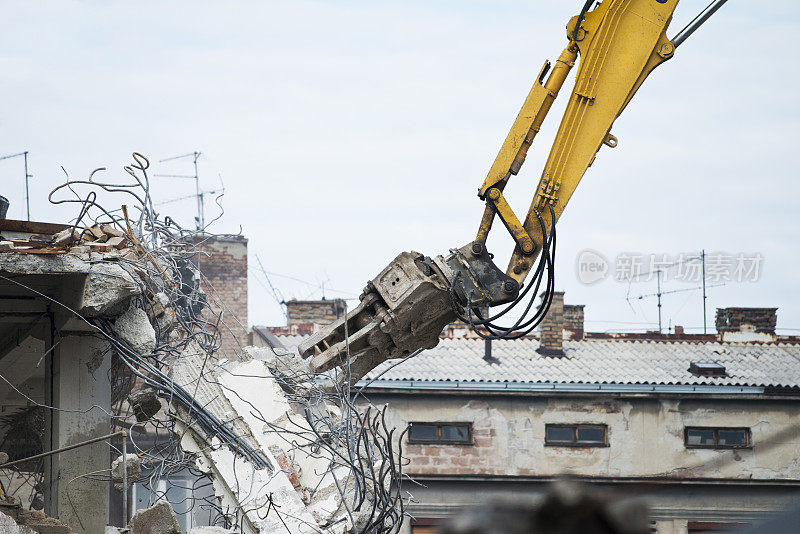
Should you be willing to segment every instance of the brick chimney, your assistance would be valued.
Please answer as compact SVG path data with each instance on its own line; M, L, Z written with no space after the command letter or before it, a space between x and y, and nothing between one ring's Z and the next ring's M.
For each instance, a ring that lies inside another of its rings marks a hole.
M724 341L765 341L774 340L777 321L777 308L761 308L732 307L728 308L718 308L716 314L716 329Z
M563 311L564 323L563 328L567 332L569 340L581 340L584 336L584 311L585 305L579 305L563 304Z
M716 314L716 328L719 333L726 332L753 332L774 334L777 321L777 308L757 308L731 307L729 308L718 308Z
M232 359L236 359L241 347L246 346L249 338L247 329L248 319L247 309L248 301L247 268L247 239L239 235L222 235L198 239L196 244L199 252L192 261L202 274L201 287L208 296L210 310L215 314L222 314L224 326L220 325L221 345L218 355Z
M545 356L558 357L563 356L563 335L565 315L564 312L564 292L554 292L551 304L546 316L540 325L540 346L536 351Z
M346 308L346 304L343 299L321 300L305 300L301 301L293 299L285 303L287 304L288 326L306 324L327 325L344 315Z

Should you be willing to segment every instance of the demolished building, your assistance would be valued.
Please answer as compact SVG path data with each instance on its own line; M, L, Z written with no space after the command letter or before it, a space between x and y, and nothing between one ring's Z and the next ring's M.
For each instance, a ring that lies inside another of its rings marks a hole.
M58 524L47 532L103 532L108 524L142 534L162 519L169 532L200 526L185 519L202 510L205 524L233 532L388 532L400 527L403 505L399 492L400 466L392 429L387 426L382 410L353 404L350 392L336 387L336 378L314 377L296 355L275 349L242 349L246 344L246 297L234 306L219 299L207 261L216 255L247 262L242 236L214 236L205 231L187 231L152 209L146 158L136 153L126 170L134 181L100 181L94 172L85 180L69 180L51 192L50 202L75 205L76 217L68 225L0 220L0 397L5 416L0 427L0 449L8 453L8 462L0 461L1 492L19 522L32 514ZM171 508L185 512L176 518ZM231 270L218 270L218 279Z

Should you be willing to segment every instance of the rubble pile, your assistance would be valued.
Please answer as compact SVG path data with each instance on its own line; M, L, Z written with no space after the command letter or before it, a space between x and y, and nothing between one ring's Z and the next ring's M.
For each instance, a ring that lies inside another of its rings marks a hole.
M0 502L0 532L12 534L33 534L37 533L58 534L71 534L73 531L66 525L54 518L46 516L43 511L33 510L25 510L17 503Z
M355 411L355 407L319 383L298 354L287 350L247 347L244 361L207 368L210 378L197 394L198 401L207 403L209 409L237 426L244 437L266 456L268 467L259 469L237 457L236 452L184 425L182 449L197 455L197 468L211 476L216 493L225 507L242 509L242 533L261 533L277 531L341 534L353 532L388 532L399 525L402 509L397 488L400 476L396 452L391 450L392 430L382 424L382 412ZM201 364L199 353L185 355L172 367L175 382L193 381ZM179 410L177 420L184 420L186 414Z

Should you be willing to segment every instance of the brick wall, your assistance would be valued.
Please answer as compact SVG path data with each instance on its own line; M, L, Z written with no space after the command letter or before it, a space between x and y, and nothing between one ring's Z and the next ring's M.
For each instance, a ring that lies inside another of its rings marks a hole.
M499 474L506 474L509 468L498 454L501 449L496 442L497 433L492 420L484 415L488 415L488 403L476 400L470 400L465 407L471 418L457 417L450 422L471 422L473 445L423 444L404 443L403 454L408 460L408 466L403 470L409 474L446 474L450 475ZM434 408L430 413L440 415Z
M236 359L241 347L248 345L247 316L248 290L247 285L247 239L241 236L218 236L213 238L205 239L197 243L199 252L195 257L194 263L202 273L202 287L208 296L210 307L213 313L218 314L222 313L222 321L220 325L222 342L218 356Z
M309 324L326 325L331 323L343 316L346 310L346 305L345 301L341 299L305 301L293 300L286 302L288 319L289 326L303 324Z
M558 356L563 354L564 305L564 292L554 292L551 304L546 316L540 325L540 345L538 352L544 355L553 356Z
M757 308L732 307L728 308L718 308L716 314L716 328L719 333L730 332L748 331L762 333L774 334L777 321L777 308Z
M574 305L564 304L563 306L564 330L568 331L570 339L577 340L584 338L584 311L585 305Z

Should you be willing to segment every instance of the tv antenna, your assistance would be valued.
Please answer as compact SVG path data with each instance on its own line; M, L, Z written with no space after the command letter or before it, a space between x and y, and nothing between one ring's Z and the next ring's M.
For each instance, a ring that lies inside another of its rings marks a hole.
M28 171L28 151L24 151L19 153L7 155L0 157L0 160L3 160L23 156L24 160L25 180L25 193L26 199L27 221L30 221L30 213L29 190L29 178L32 178Z
M715 284L708 285L707 286L704 279L702 286L665 291L661 291L661 270L656 271L658 277L657 284L657 292L655 293L644 294L634 297L625 297L629 304L631 300L640 300L651 297L657 297L657 301L659 321L659 333L662 332L661 307L661 299L663 295L693 291L702 290L705 299L705 292L706 288L717 287L726 285L724 282Z
M191 179L195 180L195 194L170 200L163 203L173 202L188 198L195 197L197 204L197 215L195 218L196 228L199 232L205 229L204 203L204 195L216 193L217 191L200 191L198 168L198 160L202 153L197 151L189 153L166 158L158 161L161 163L179 159L192 158L194 173L193 175L167 174L156 174L153 176L161 177Z

